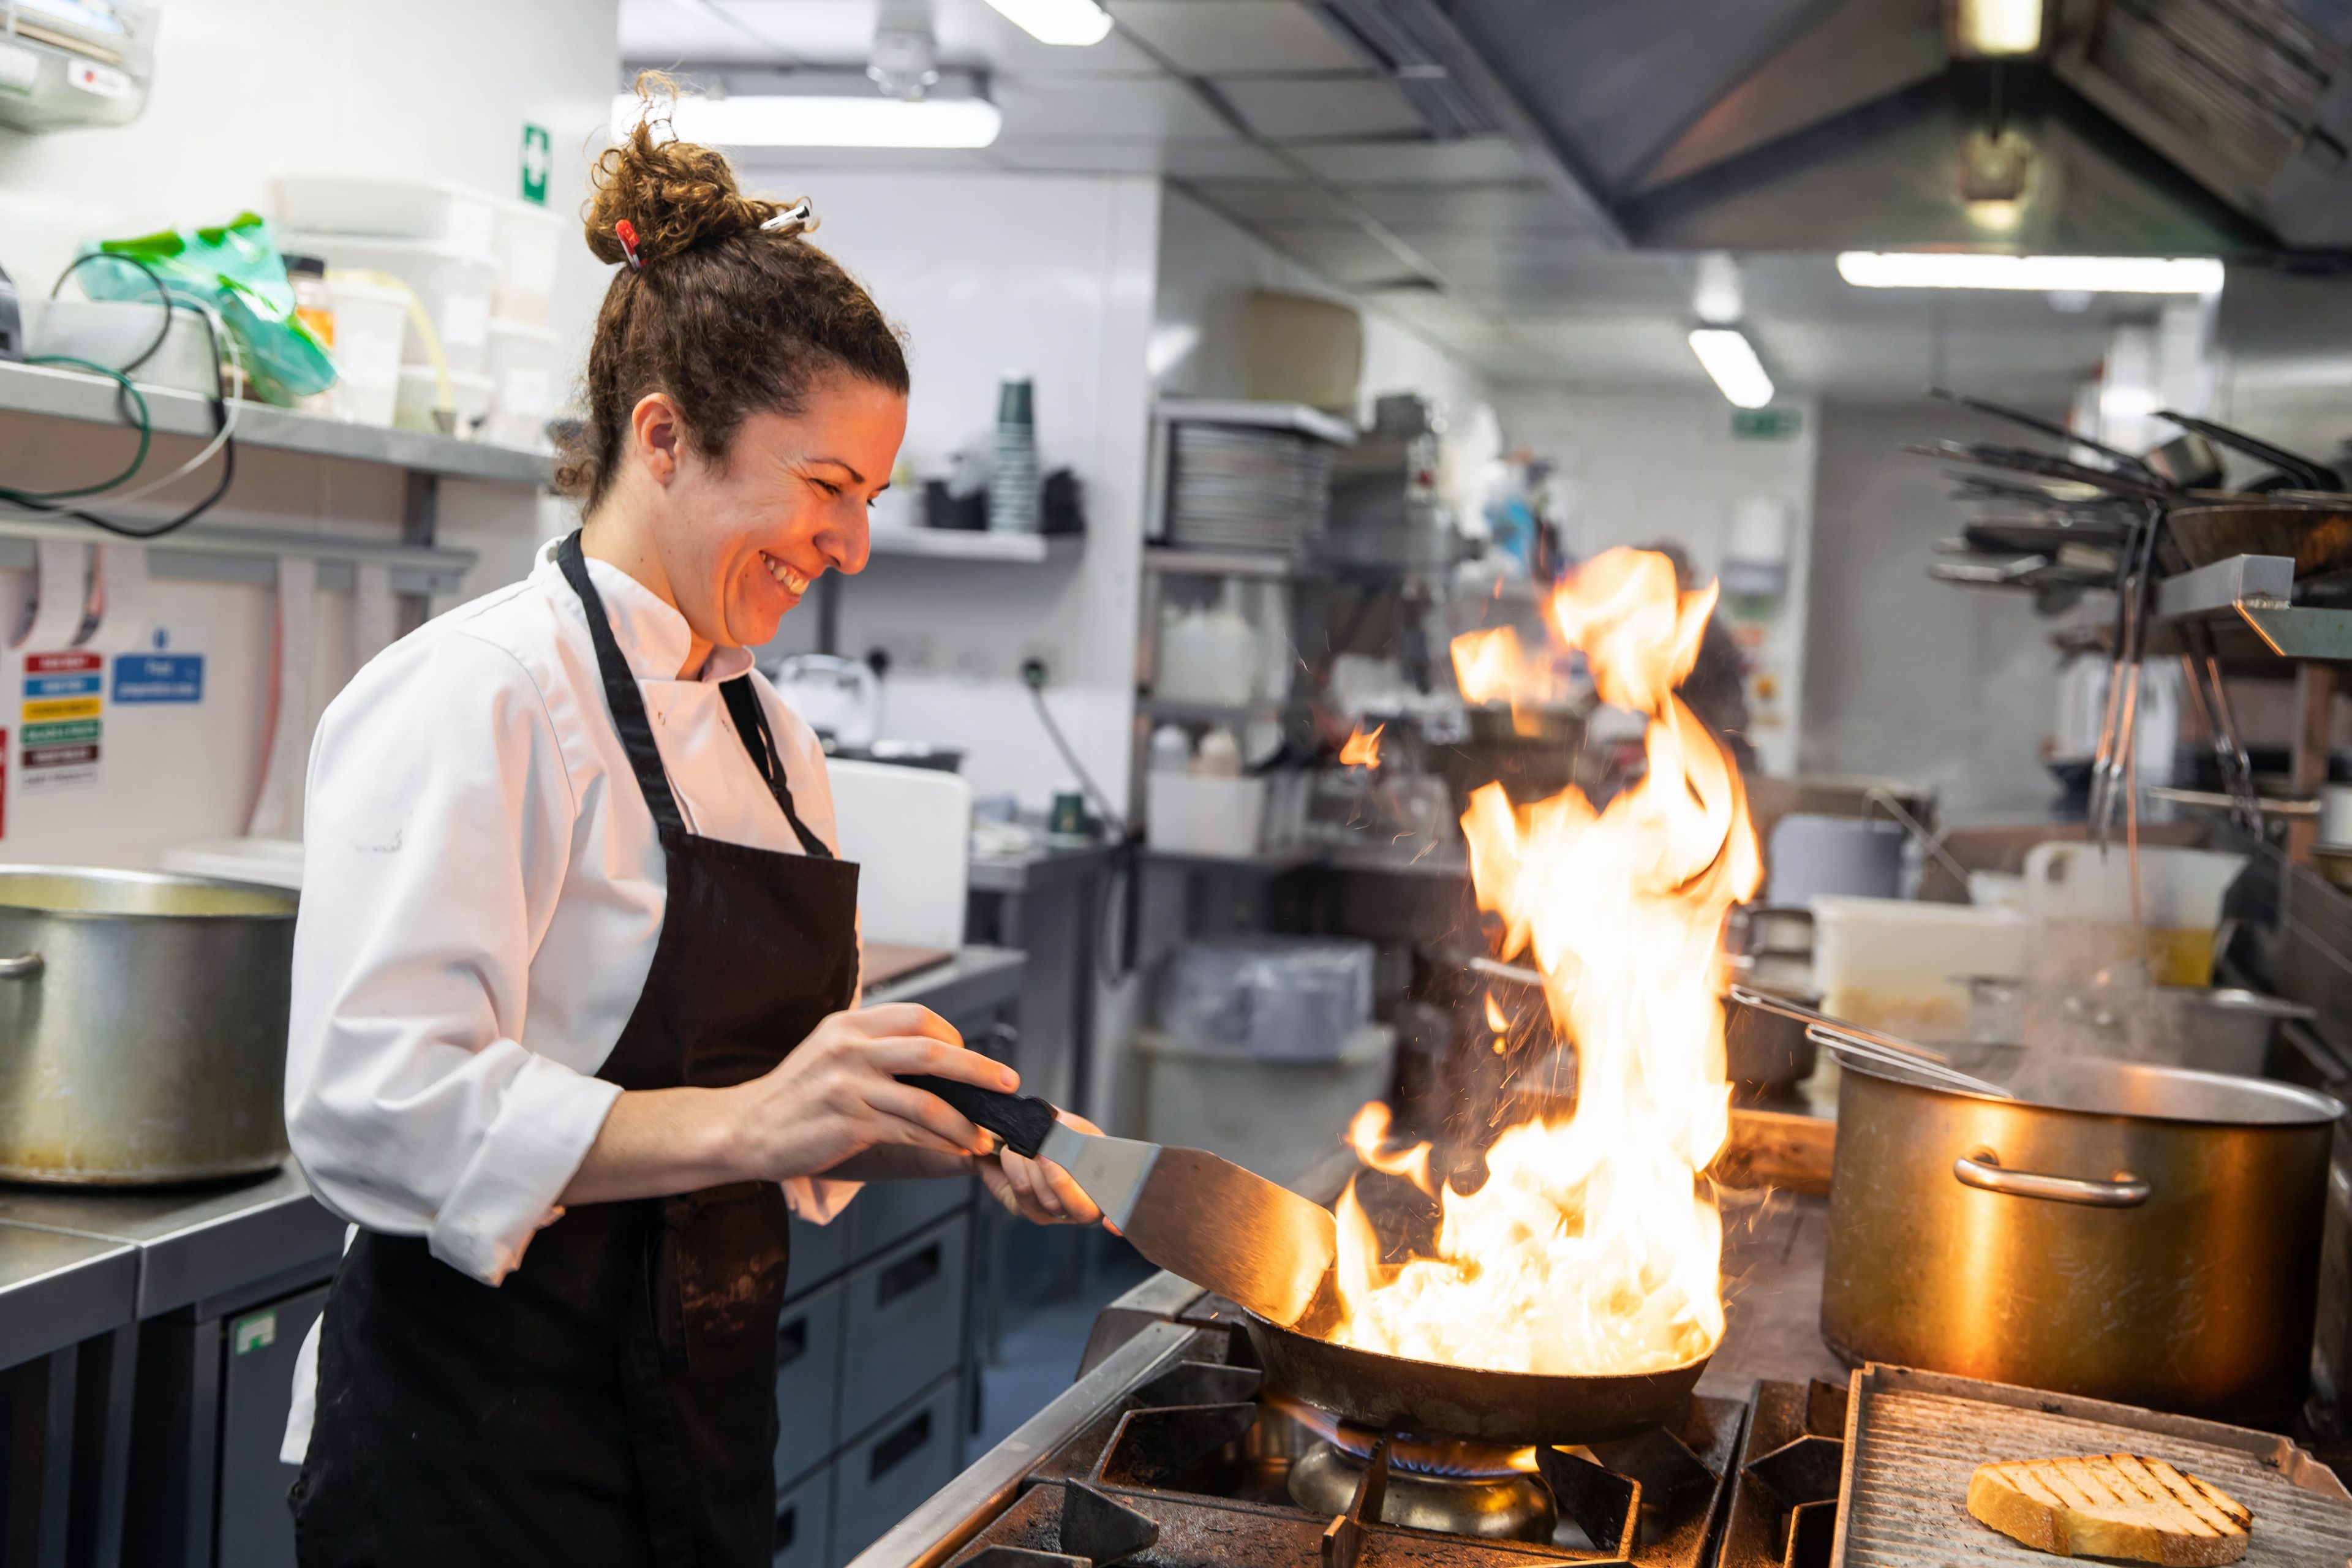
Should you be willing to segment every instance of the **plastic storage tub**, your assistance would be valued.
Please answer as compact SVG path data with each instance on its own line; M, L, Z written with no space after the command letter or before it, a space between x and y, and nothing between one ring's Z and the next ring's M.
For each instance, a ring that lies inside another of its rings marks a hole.
M1144 1065L1146 1136L1155 1142L1205 1148L1276 1182L1294 1182L1340 1145L1351 1117L1366 1100L1388 1098L1394 1058L1394 1031L1375 1023L1354 1030L1338 1058L1320 1062L1279 1061L1188 1044L1159 1029L1138 1029L1134 1043Z
M497 271L492 305L494 317L527 325L543 326L547 321L566 228L579 245L579 227L548 208L515 199L497 203L491 247Z
M1146 835L1151 848L1168 853L1239 858L1255 855L1259 849L1266 800L1265 779L1198 776L1169 770L1153 770L1147 777Z
M1970 998L1968 982L1971 976L2020 976L2024 974L2032 922L2013 911L1965 905L1825 895L1811 901L1815 919L1814 976L1825 1013L1857 1024L1920 1040L1964 1040L1969 1037Z
M292 174L278 177L278 218L283 229L425 241L470 254L488 256L492 252L499 200L455 183L339 174ZM299 254L321 254L295 247Z
M403 346L410 331L410 297L405 290L330 275L326 286L334 314L334 342L331 353L339 378L329 395L331 410L336 416L355 423L386 426L394 423L399 401Z
M544 447L548 443L544 426L556 412L561 384L559 337L551 329L494 317L488 327L488 373L491 381L490 417L482 438L509 446Z
M280 242L289 253L320 257L333 270L378 272L398 279L417 294L438 335L450 369L479 374L487 363L488 321L497 270L487 251L471 252L432 241L307 232L284 234ZM423 341L412 330L405 341L403 358L411 364L430 363Z
M438 402L438 377L430 366L404 365L400 368L394 424L400 427L430 433L453 435L462 439L476 439L491 409L492 383L488 375L452 370L449 376L455 408L455 428L445 431L436 416Z
M1267 1059L1334 1060L1342 1056L1352 1035L1371 1018L1374 951L1370 942L1354 940L1259 936L1185 942L1172 954L1160 989L1159 1021L1171 1037L1213 1050L1239 1050Z
M2087 843L2055 841L2034 846L2023 861L2025 908L2042 931L2036 942L2036 961L2082 970L2145 955L2156 984L2195 987L2210 984L2214 939L2224 894L2246 864L2246 857L2224 852L2142 846L2139 850L2141 901L2135 920L2129 854L2120 846L2105 852Z

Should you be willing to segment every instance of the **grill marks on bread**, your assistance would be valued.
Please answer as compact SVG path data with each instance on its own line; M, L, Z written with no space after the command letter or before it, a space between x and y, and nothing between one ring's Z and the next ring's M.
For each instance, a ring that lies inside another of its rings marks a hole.
M2158 1458L2122 1454L1987 1463L1972 1475L1967 1506L1977 1520L2027 1545L2062 1556L2092 1555L2194 1568L2236 1562L2249 1547L2252 1513L2217 1489Z

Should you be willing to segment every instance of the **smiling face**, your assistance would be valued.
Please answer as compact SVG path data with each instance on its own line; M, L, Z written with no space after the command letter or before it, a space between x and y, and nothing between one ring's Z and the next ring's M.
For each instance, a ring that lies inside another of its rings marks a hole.
M763 645L824 570L856 574L868 558L868 504L887 484L906 429L906 396L861 378L834 374L810 383L798 413L755 412L744 418L720 461L706 458L688 441L675 405L665 394L647 395L633 412L633 460L591 522L591 552L613 558L675 606L688 622L698 648Z

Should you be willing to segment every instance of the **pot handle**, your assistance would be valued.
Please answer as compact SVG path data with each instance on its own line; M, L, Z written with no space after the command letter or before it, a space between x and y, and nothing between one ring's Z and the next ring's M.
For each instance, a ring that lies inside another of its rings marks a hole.
M28 952L13 957L0 958L0 980L13 980L28 981L39 978L45 970L45 960L39 952Z
M1952 1168L1955 1178L1966 1186L1998 1194L2043 1199L2104 1208L2129 1208L2143 1205L2151 1194L2150 1184L2126 1172L2108 1182L2004 1169L1990 1151L1957 1158Z

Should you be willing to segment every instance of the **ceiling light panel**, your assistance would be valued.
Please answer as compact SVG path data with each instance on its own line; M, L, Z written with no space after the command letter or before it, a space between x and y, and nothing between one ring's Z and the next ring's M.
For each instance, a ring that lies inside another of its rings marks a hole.
M1301 72L1359 72L1367 68L1367 59L1341 41L1315 14L1299 5L1255 0L1108 0L1108 7L1118 25L1165 58L1178 71L1193 76Z
M1735 328L1704 327L1691 331L1687 338L1694 353L1727 399L1739 408L1758 408L1771 403L1775 389L1751 342L1743 332Z
M2018 256L1964 252L1853 252L1838 255L1837 270L1848 283L1865 288L1925 288L2098 293L2106 292L2202 295L2220 293L2226 271L2220 258L2205 258Z
M2029 56L2039 52L2043 37L2044 0L1948 0L1952 51L1963 58L1995 58Z
M992 8L1043 44L1064 47L1088 47L1098 43L1112 30L1112 17L1092 0L986 0Z
M992 145L1002 128L999 109L984 97L935 95L912 102L869 92L862 94L731 95L724 98L682 97L662 108L679 139L722 147L856 147L974 149ZM614 99L612 128L616 140L627 136L639 120L645 105L632 93Z

